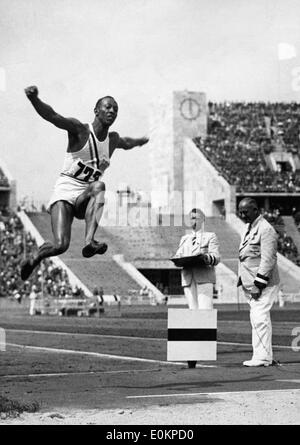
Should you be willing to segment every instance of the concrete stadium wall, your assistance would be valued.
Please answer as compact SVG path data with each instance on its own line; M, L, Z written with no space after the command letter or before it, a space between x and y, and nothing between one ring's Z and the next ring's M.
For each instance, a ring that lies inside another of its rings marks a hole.
M150 110L150 133L149 148L151 175L151 190L156 192L156 199L151 200L154 208L161 208L162 213L177 214L181 214L183 205L182 192L184 190L183 163L183 146L185 137L192 138L198 136L205 137L207 129L207 107L205 94L200 92L184 91L176 91L171 94L161 97L155 101Z
M151 182L151 190L156 192L154 200L152 195L152 207L159 209L161 213L178 214L186 213L192 202L203 201L204 210L207 216L217 216L217 206L212 202L224 199L225 208L227 213L235 211L235 188L229 185L225 179L219 175L217 171L209 162L191 140L195 137L205 138L207 133L207 105L205 93L190 91L176 91L171 94L158 98L152 106L150 112L150 134L149 147Z
M154 194L153 199L153 207L160 207L164 209L168 209L168 196L169 190L174 188L174 181L173 170L174 166L173 153L174 138L173 129L173 105L171 97L160 97L151 107L150 113L149 150L149 154L151 178L151 189Z
M190 138L185 138L183 150L184 150L183 164L184 190L187 191L202 192L203 201L202 206L200 205L206 216L216 216L213 201L224 200L226 215L235 212L235 207L236 203L235 196L235 187L230 185L218 172L215 168L206 158Z

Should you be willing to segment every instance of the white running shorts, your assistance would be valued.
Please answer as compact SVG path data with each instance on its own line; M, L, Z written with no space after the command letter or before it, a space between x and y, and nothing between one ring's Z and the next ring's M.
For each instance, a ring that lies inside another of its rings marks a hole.
M51 206L56 202L62 200L69 202L70 204L74 206L77 199L80 194L85 191L89 184L90 183L81 182L71 177L65 175L61 175L56 182L54 186L54 189L47 206L47 212L51 213L50 212Z

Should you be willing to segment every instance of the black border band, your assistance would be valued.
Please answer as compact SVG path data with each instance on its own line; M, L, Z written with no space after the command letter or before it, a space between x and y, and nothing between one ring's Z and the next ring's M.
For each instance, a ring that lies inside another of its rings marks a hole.
M168 341L217 341L217 329L188 329L190 328L184 329L173 328L168 330Z

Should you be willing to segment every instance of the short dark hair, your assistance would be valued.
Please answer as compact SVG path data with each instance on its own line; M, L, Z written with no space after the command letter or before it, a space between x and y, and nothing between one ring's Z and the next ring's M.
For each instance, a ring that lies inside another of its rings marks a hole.
M189 213L191 214L194 213L202 215L200 216L204 218L205 218L205 214L204 213L201 209L197 208L193 208Z
M115 97L109 96L105 96L103 97L102 97L99 99L98 100L96 103L95 108L99 108L98 107L104 99L108 99L106 98L114 100L116 102L114 98Z

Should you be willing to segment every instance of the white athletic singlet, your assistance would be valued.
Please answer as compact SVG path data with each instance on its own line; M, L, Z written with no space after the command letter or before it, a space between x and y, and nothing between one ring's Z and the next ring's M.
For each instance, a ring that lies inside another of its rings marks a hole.
M93 182L99 180L108 166L110 165L109 150L109 133L106 139L102 142L99 141L94 133L93 126L89 123L90 134L86 143L82 149L74 153L66 152L65 158L61 175L64 176L68 176L83 184Z

